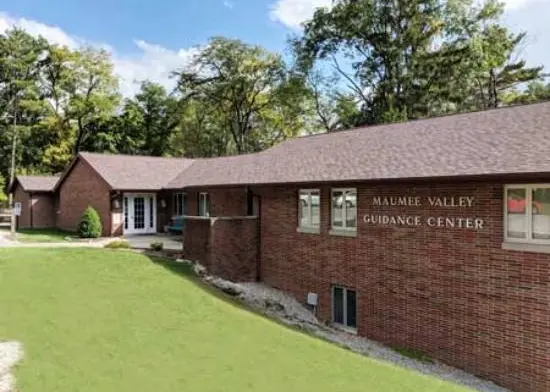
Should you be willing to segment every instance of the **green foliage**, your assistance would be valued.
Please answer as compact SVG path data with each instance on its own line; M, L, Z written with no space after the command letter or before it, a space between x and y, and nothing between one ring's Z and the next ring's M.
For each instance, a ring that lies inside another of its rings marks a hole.
M234 39L214 36L206 46L198 48L189 66L173 71L178 86L173 92L156 83L143 80L137 95L121 100L112 61L108 52L90 48L72 49L51 44L42 38L35 38L17 28L0 33L0 177L10 178L11 155L15 157L16 173L37 174L61 173L80 150L88 151L163 156L212 157L261 151L287 139L310 133L335 131L363 124L391 122L496 107L506 104L527 103L550 98L549 88L542 83L542 67L528 67L516 54L525 41L525 33L513 34L501 25L502 4L492 0L479 4L471 0L401 0L397 2L378 0L336 0L331 8L318 9L305 27L302 35L291 41L296 61L288 65L280 54ZM12 155L13 140L17 148Z
M6 193L5 192L7 184L6 183L5 179L0 175L0 205L1 205L5 204L8 200L8 197Z
M535 81L528 84L527 88L522 90L516 89L512 90L508 92L503 96L502 101L506 104L524 104L533 103L541 101L545 101L550 100L550 83L546 84L539 81Z
M78 227L78 233L81 238L100 238L102 231L102 225L100 217L97 211L92 207L88 206L84 212L80 220Z
M164 243L159 241L157 242L153 242L150 244L150 248L155 251L162 251L164 248Z
M215 36L204 49L197 54L188 68L176 74L178 78L178 89L182 105L189 106L191 127L181 129L183 133L191 132L190 137L196 139L199 146L205 143L214 143L213 153L220 152L224 155L232 153L240 154L264 149L285 138L296 136L304 124L302 100L306 94L300 79L287 70L281 56L267 51L261 47L246 44L240 41ZM191 156L197 156L193 151L189 151Z
M434 361L433 359L421 351L419 350L409 348L401 347L393 347L393 350L402 355L409 358L421 361L427 363L433 363Z
M319 8L311 20L306 23L303 35L292 42L299 70L309 75L319 63L331 68L337 73L360 105L361 114L348 117L354 119L356 124L392 122L431 116L460 111L485 109L499 106L505 93L519 84L540 78L542 67L527 68L525 61L512 60L525 38L525 33L513 34L499 23L503 11L502 4L492 0L479 5L470 0L405 0L394 2L379 0L337 0L331 9ZM325 129L330 131L334 126L317 110Z
M130 247L130 245L128 241L119 239L121 240L115 240L110 242L104 246L104 248L113 249L129 249Z

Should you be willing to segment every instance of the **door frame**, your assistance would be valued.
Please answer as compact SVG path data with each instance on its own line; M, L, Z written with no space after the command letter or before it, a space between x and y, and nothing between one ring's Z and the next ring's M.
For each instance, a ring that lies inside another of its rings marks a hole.
M123 235L146 234L153 234L157 232L157 206L156 193L139 192L123 193ZM144 222L145 228L142 230L136 230L132 228L134 220L133 213L134 198L141 197L145 198L144 207ZM146 202L150 197L153 200L152 205L153 209L152 216L153 223L151 228L151 219L150 204ZM128 228L126 228L126 220L128 217ZM126 210L128 207L128 216ZM126 202L128 199L128 205Z

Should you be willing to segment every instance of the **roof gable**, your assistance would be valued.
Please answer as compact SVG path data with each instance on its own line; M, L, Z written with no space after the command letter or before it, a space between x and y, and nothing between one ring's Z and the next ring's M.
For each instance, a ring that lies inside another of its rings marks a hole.
M14 181L8 188L8 192L13 192L17 183L21 186L24 191L31 192L53 192L55 186L59 179L59 176L16 176Z
M120 190L158 190L163 188L167 183L192 164L193 160L182 158L173 158L142 156L120 155L100 154L83 152L78 155L87 162L113 189Z

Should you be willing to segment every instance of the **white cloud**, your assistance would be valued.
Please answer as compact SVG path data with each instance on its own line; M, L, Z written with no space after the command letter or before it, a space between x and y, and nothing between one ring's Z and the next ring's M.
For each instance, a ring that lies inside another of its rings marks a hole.
M278 0L271 5L269 14L271 19L282 24L291 29L300 29L303 22L307 21L312 17L315 10L320 7L324 7L331 8L333 1L331 0ZM541 3L548 3L550 0L503 0L507 10L515 10L536 2Z
M42 36L52 43L66 46L73 49L86 45L104 49L111 53L115 73L120 77L120 91L125 96L133 96L139 89L139 82L147 79L162 84L170 91L175 85L175 81L170 78L170 73L185 66L200 49L194 48L188 48L173 50L141 40L135 40L136 51L132 53L121 53L108 44L94 42L69 34L58 27L49 25L36 21L23 18L16 18L0 11L0 33L15 26L23 29L33 36Z
M234 7L234 3L228 0L224 0L223 3L223 4L226 8L233 9Z
M330 7L332 3L332 0L277 0L270 8L270 18L292 29L297 29L301 28L301 24L312 17L315 10L320 7Z

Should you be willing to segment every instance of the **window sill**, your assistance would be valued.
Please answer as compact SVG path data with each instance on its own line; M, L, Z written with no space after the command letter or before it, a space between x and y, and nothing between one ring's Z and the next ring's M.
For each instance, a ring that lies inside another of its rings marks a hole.
M334 228L329 231L330 236L331 235L337 236L352 237L356 237L357 235L357 231L355 230L350 230L334 229Z
M541 244L522 242L513 242L507 241L502 243L502 249L507 250L526 252L530 252L550 254L550 244Z
M297 230L298 233L315 234L320 234L320 228L308 227L298 227Z

